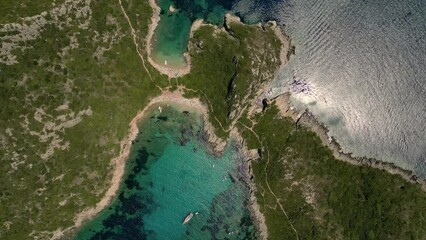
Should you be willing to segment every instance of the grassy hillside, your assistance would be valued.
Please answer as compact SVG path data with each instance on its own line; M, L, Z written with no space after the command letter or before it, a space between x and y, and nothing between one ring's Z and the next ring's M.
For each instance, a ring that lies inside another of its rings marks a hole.
M197 95L209 105L213 113L210 117L222 136L227 136L220 128L228 129L234 122L251 149L259 149L261 157L252 161L254 179L258 190L257 195L261 210L265 215L270 239L423 239L426 234L426 229L422 227L426 225L426 193L421 190L419 186L409 183L399 176L390 174L384 171L364 166L355 166L335 159L330 150L323 146L319 138L315 133L304 127L296 127L293 121L280 116L275 106L269 107L263 112L250 117L246 108L256 89L263 84L263 79L273 73L279 63L266 60L278 57L276 38L267 27L264 33L260 28L235 25L230 30L231 35L223 32L217 33L211 28L204 28L196 33L191 41L194 46L192 52L194 68L191 74L178 81L186 86L197 90L198 92L188 92L189 96ZM263 49L264 51L255 53L258 58L250 55L248 49ZM242 113L229 117L229 112L235 111ZM233 98L228 96L230 83ZM245 59L238 62L234 59Z
M55 6L62 4L66 0L40 0L36 1L30 0L22 0L18 1L14 0L2 0L0 3L0 23L8 23L17 21L21 18L26 17L30 17L34 15L40 14L41 12L51 10Z
M258 116L258 122L253 129L261 141L260 144L254 134L243 129L243 133L251 142L251 147L263 149L262 157L253 162L253 168L257 186L260 191L257 194L259 202L265 215L269 231L270 239L295 239L297 233L299 239L423 239L426 233L426 229L422 228L426 223L426 195L418 185L410 184L399 176L365 166L354 166L335 159L330 150L323 146L318 136L304 127L296 128L294 122L279 115L277 110L275 106Z
M87 1L69 1L63 7L68 10L64 13L51 12L40 20L41 28L18 28L23 34L34 30L37 36L32 39L16 39L16 31L6 31L2 40L3 46L0 50L4 52L5 42L15 44L16 49L9 53L16 57L17 63L11 65L4 62L0 63L0 161L0 239L28 239L28 236L45 238L52 235L55 230L71 226L76 213L100 200L105 191L111 175L111 159L118 155L119 143L127 134L129 122L146 104L149 97L159 93L158 88L151 82L143 68L130 34L130 29L117 1L107 2L91 1L91 5L85 5ZM151 15L151 9L145 1L122 1L133 23L137 27L139 36L146 36L148 21ZM150 69L156 85L169 82Z
M0 172L0 239L49 238L58 230L71 226L75 215L83 209L94 205L103 196L111 176L111 159L118 155L119 143L127 133L129 121L146 105L149 98L160 93L158 87L166 87L170 82L147 65L149 76L136 52L131 30L118 1L74 1L39 1L35 4L25 1L15 6L11 1L2 1L0 23L20 20L15 16L28 16L47 11L22 24L0 26ZM280 43L271 29L232 24L227 32L210 27L202 27L191 40L192 71L189 75L171 81L175 87L184 85L187 97L199 97L210 107L210 119L220 136L226 139L232 127L237 127L251 148L260 150L261 156L253 165L259 203L266 218L270 239L319 239L421 239L425 236L426 196L418 186L407 183L401 178L376 169L354 166L335 160L329 150L323 147L315 134L304 128L296 128L290 120L281 118L274 107L254 116L248 115L248 109L260 86L269 81L280 64L278 56ZM123 0L123 6L136 32L136 43L142 50L151 13L147 1Z
M198 97L208 104L211 113L210 120L217 130L217 135L221 137L226 138L233 122L235 122L249 105L256 94L260 86L271 79L278 68L280 64L279 56L281 43L271 28L262 29L254 26L247 26L237 23L232 23L228 31L218 30L210 26L204 27L195 33L190 43L191 47L192 67L190 74L178 80L179 83L193 90L186 93L188 97Z

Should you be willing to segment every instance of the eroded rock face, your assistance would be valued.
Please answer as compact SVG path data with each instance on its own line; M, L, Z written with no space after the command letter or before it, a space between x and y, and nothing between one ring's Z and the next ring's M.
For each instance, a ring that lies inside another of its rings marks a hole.
M213 126L208 120L207 116L205 115L203 115L204 121L203 129L206 135L208 143L211 145L213 152L217 155L218 155L222 154L227 144L227 141L216 136L214 127Z

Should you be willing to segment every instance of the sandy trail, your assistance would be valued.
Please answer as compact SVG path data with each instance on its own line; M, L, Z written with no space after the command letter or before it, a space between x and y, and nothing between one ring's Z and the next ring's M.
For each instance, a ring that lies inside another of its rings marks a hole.
M146 45L146 50L148 57L148 62L157 70L161 73L166 75L170 78L174 78L182 76L187 74L190 72L191 64L191 60L189 54L185 52L184 56L186 64L181 67L172 66L161 63L157 63L152 57L153 46L152 45L154 34L160 20L160 8L157 4L155 0L149 0L149 4L153 10L153 13L151 19L151 23L150 23L147 36L145 40L146 42L145 47ZM191 35L197 29L201 26L202 22L198 20L193 23L191 30Z
M102 199L92 208L85 209L75 217L75 222L74 226L63 231L56 236L62 236L64 232L72 231L81 227L83 223L95 217L100 211L109 206L119 190L120 184L124 175L126 163L130 153L132 142L136 137L139 131L137 124L145 116L147 111L153 104L162 103L169 103L178 104L192 109L201 113L204 120L204 128L209 137L209 141L215 153L220 154L226 146L227 142L220 139L214 134L214 128L209 121L209 108L196 98L192 99L187 99L183 97L183 90L174 92L162 91L162 94L152 99L131 121L129 125L129 132L126 138L120 142L120 152L118 156L112 159L111 163L113 167L112 177L108 188ZM160 72L166 75L170 78L181 76L190 73L191 64L189 56L186 56L188 65L185 68L177 69L170 68L166 66L158 64L149 56L152 49L151 44L155 29L158 26L160 9L156 4L155 0L148 0L153 10L153 14L151 18L151 22L146 40L147 61ZM143 54L137 42L138 37L124 8L121 0L119 1L121 9L130 27L136 51L142 61L143 67L149 76L150 80L153 81L149 71L146 66L146 62ZM259 210L254 193L250 197L253 204L251 209L259 223L263 237L267 239L267 230L263 215ZM205 25L202 20L196 20L191 27L191 36L200 27ZM231 133L231 138L242 139L232 125L232 129L228 129ZM284 41L286 36L281 36L282 32L276 31L280 39ZM287 52L289 44L282 48L282 52ZM250 188L255 189L254 182ZM248 150L243 150L247 156Z
M122 4L122 2L123 1L119 0L119 4L122 11L128 23L131 30L131 33L135 47L136 51L142 62L143 66L151 81L153 81L153 80L150 73L145 64L145 60L142 54L139 46L137 42L137 35L135 29L134 29L130 19ZM156 0L152 0L154 1Z

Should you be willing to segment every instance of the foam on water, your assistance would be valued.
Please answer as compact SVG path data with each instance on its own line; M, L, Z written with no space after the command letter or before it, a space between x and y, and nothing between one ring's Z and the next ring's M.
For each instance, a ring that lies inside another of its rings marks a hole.
M141 131L134 143L129 161L127 165L127 173L118 197L109 208L105 210L95 219L86 225L77 235L75 239L159 239L163 240L172 239L252 239L256 237L256 231L252 223L249 212L245 207L248 196L248 190L245 184L239 180L243 177L242 172L237 170L244 164L239 158L234 148L228 148L222 156L218 157L213 156L204 143L204 137L200 117L196 112L185 112L178 106L170 107L162 105L162 112L158 112L156 104L151 110L147 118L142 121L140 127ZM187 224L183 225L182 221L191 212L195 214Z
M406 169L415 170L418 175L426 176L426 24L426 1L405 1L393 0L389 1L307 0L271 1L243 0L234 6L234 10L241 13L247 20L274 19L285 25L285 29L291 37L296 48L296 55L292 56L288 64L282 68L271 87L275 96L287 91L292 91L292 103L300 109L308 108L314 115L330 129L331 135L335 136L346 152L353 152L355 156L365 156L392 162Z

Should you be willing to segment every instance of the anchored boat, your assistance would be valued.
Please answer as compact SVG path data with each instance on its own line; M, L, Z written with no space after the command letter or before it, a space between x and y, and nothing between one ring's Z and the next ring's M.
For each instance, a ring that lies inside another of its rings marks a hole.
M185 224L189 222L193 216L194 215L191 211L185 218L186 219L184 219L182 224Z

